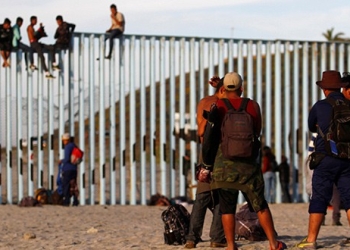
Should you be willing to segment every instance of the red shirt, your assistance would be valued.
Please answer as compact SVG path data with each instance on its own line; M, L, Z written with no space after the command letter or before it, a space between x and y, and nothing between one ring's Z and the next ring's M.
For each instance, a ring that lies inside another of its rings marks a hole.
M247 105L246 112L252 116L254 124L254 129L257 136L259 136L261 132L261 115L255 108L252 100L249 100ZM225 114L228 109L226 106L225 102L219 99L217 102L217 105L221 121L223 120ZM242 100L242 98L237 98L235 99L228 99L234 108L237 109L240 107Z

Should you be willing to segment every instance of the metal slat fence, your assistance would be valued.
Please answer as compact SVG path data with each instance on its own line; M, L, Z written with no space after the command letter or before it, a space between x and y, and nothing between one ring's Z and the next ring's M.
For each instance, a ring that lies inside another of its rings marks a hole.
M306 41L279 41L131 35L115 40L114 54L111 60L104 59L105 49L104 34L75 33L71 50L58 52L62 71L55 73L56 79L46 80L41 71L27 71L21 50L11 54L12 67L0 69L0 114L3 119L0 124L0 146L1 150L0 167L0 202L9 204L16 203L24 196L33 195L36 188L42 187L55 190L59 159L64 156L60 136L68 131L85 154L84 161L78 168L78 178L81 204L146 204L150 196L158 192L169 197L182 196L194 198L196 182L193 175L199 151L196 133L196 106L199 100L215 91L206 83L214 75L224 76L225 72L236 71L244 77L244 96L257 100L261 107L263 118L263 132L261 136L263 144L271 146L279 163L282 155L286 155L291 165L293 201L297 202L309 200L303 188L305 181L303 172L309 138L307 126L308 111L314 102L323 97L315 84L324 70L331 69L349 71L350 44L344 43L310 42ZM281 202L280 188L277 184L276 202Z

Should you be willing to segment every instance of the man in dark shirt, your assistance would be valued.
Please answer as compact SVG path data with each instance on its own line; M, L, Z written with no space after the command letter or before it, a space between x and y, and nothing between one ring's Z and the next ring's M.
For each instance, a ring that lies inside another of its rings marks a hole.
M337 187L343 202L343 205L347 213L348 222L350 219L350 173L350 160L337 158L332 156L327 152L324 138L321 136L327 134L330 125L333 109L327 99L331 98L336 100L345 99L340 90L346 84L342 81L339 71L323 71L322 80L315 82L322 90L326 98L315 103L310 111L308 121L309 131L318 133L315 144L315 152L324 154L324 158L320 162L314 169L312 181L312 195L309 206L309 219L308 236L295 246L299 248L317 249L316 241L320 228L322 222L327 211L327 207L332 197L334 183Z
M52 57L53 63L53 69L56 70L60 70L60 68L56 62L55 53L59 50L64 50L68 49L70 44L71 38L75 28L75 24L68 23L64 21L63 22L63 18L60 14L56 17L56 21L58 25L58 27L54 36L55 40L56 38L56 42L54 45L53 53Z
M5 18L4 22L1 26L0 24L0 47L1 55L4 61L2 65L4 67L9 67L10 65L9 59L12 47L12 39L13 35L11 25L11 21L7 18Z
M289 191L290 172L290 168L287 157L284 155L282 155L282 161L280 165L278 166L279 178L281 186L282 194L282 202L285 203L291 203L291 197Z

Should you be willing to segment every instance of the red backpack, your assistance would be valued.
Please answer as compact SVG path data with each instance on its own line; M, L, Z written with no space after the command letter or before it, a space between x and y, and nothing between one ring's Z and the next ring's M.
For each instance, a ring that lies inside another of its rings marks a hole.
M71 156L71 163L75 165L76 165L80 164L83 160L84 152L81 150L76 146L75 146L72 151Z

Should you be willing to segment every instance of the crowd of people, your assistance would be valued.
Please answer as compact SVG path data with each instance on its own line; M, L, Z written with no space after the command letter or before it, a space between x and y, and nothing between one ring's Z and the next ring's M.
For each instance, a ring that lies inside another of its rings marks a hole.
M26 65L27 70L37 70L38 68L34 63L33 53L37 53L40 60L42 69L45 73L46 78L55 78L50 71L48 66L45 61L44 51L50 55L52 62L51 69L61 71L61 67L56 62L55 54L59 51L69 49L71 41L72 35L75 29L75 24L64 21L62 15L57 15L56 20L58 26L54 35L56 40L54 44L47 44L40 42L40 39L47 36L43 25L41 22L38 29L35 28L38 22L38 18L35 16L31 16L26 31L30 45L27 45L21 42L22 38L20 29L23 23L23 17L18 17L15 24L12 27L10 18L5 18L4 22L0 26L0 51L3 61L2 66L5 68L10 67L10 57L11 51L15 51L20 50L24 52ZM109 39L109 50L108 55L104 58L111 59L113 48L114 39L122 36L125 28L125 22L124 15L120 12L118 12L116 4L112 4L110 7L111 27L105 32L107 33L106 40Z
M275 203L276 175L278 171L282 194L282 202L289 203L293 201L289 192L290 165L286 156L282 155L280 165L269 146L261 147L261 157L247 157L227 158L224 154L223 142L226 135L221 131L221 147L212 142L208 144L204 139L206 130L216 126L212 120L203 118L203 111L212 112L214 105L218 111L219 127L225 122L225 115L230 111L224 99L228 99L235 110L240 110L244 98L241 97L243 90L242 84L244 79L234 71L226 74L224 78L213 77L209 82L217 90L214 95L203 98L199 103L197 109L197 116L198 134L201 139L202 148L213 147L216 154L214 165L209 167L203 162L205 169L210 171L210 183L198 183L198 188L192 211L189 231L185 248L195 248L201 238L204 217L207 207L213 212L213 221L210 232L211 247L225 247L229 250L237 250L238 246L235 241L235 216L238 196L238 192L241 191L251 211L256 213L268 239L270 249L287 249L286 244L277 238L272 216L268 203ZM347 150L343 144L335 149L332 145L333 134L327 130L333 125L332 114L335 105L330 98L336 100L334 103L344 103L340 114L346 116L350 110L350 76L341 77L339 71L323 71L322 80L315 82L322 90L326 98L315 103L310 111L308 124L312 136L309 149L310 153L310 160L307 164L307 192L310 196L309 213L309 226L308 235L294 247L298 249L317 249L317 239L320 228L324 223L328 207L331 203L333 207L332 226L343 226L340 222L340 202L345 210L348 219L350 222L350 188L348 184L350 180L349 156L346 154ZM250 99L245 111L252 117L255 134L260 136L261 130L261 116L259 104ZM350 239L346 239L345 243L350 243ZM223 228L224 238L221 234ZM215 228L216 234L212 233Z

